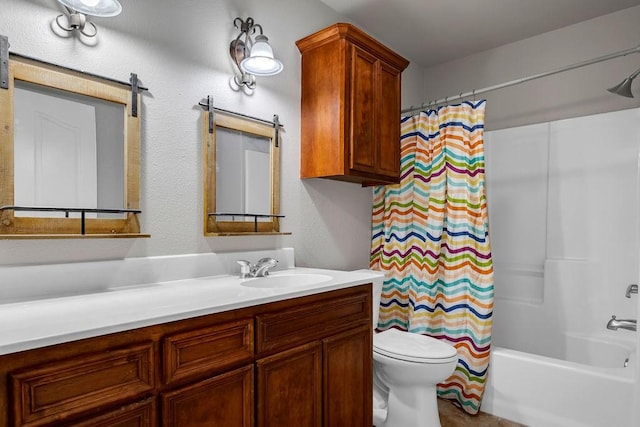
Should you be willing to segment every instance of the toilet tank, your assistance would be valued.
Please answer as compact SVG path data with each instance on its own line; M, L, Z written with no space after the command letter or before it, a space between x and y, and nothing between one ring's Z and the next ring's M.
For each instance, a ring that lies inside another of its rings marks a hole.
M382 289L385 276L383 272L378 271L374 270L362 269L355 272L364 272L376 275L376 277L371 280L372 284L372 302L373 306L372 317L372 321L374 330L377 328Z

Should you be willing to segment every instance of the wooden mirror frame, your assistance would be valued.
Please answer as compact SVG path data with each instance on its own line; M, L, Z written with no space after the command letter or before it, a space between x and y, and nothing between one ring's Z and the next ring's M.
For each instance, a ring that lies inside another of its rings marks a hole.
M204 210L203 215L205 236L226 236L259 235L290 234L280 232L279 216L280 196L280 144L275 142L278 135L275 126L258 122L249 118L234 115L231 113L214 110L213 112L205 111L203 122L203 170ZM216 216L209 214L217 212L216 207L216 131L220 127L268 138L270 142L270 203L271 207L269 214L273 216L267 221L244 220L238 221L219 221ZM214 114L212 134L209 131L209 114Z
M8 71L8 89L0 89L0 206L14 206L14 89L16 80L61 90L123 105L125 113L124 124L124 178L125 184L124 199L124 209L138 210L140 197L140 108L136 118L132 114L132 89L129 85L17 55L11 54L9 58ZM13 210L1 210L0 215L0 239L51 238L150 237L141 233L138 215L134 213L125 213L126 217L121 219L85 218L85 228L79 218L51 218L16 216ZM137 104L140 105L140 93L136 92ZM85 234L80 232L84 228Z

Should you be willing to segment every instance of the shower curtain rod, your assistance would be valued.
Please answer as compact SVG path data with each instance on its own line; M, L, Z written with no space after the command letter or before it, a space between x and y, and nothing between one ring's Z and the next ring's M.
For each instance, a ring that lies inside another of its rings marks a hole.
M467 97L479 95L487 92L513 86L533 80L567 71L624 56L636 53L640 53L640 44L636 47L598 57L588 60L545 72L518 79L472 91L427 102L423 102L420 106L416 107L412 106L406 109L401 110L401 114L415 112L422 110L426 107L433 106L440 104L445 104L451 101L456 100L463 99Z

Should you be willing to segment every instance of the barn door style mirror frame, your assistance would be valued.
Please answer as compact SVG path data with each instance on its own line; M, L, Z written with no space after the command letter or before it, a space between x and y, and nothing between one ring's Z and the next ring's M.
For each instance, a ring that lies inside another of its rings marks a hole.
M147 89L139 86L137 75L133 74L129 83L122 82L86 73L9 52L7 38L0 35L0 239L58 238L150 237L140 232L140 91Z
M284 217L280 212L280 143L279 139L282 126L275 114L273 122L213 107L212 96L199 104L205 110L203 122L203 146L204 236L231 236L291 234L280 231L280 219Z

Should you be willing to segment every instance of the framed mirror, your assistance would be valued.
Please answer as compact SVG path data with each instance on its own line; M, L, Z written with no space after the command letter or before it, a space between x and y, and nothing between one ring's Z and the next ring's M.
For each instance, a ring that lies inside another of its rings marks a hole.
M280 223L279 205L280 197L279 150L277 126L232 113L211 109L205 112L204 129L204 235L209 236L252 235L261 234L288 234L280 232Z
M121 237L149 237L140 233L139 219L140 179L140 118L139 109L140 95L136 89L134 97L131 85L11 54L8 63L8 84L6 89L0 88L0 238Z

